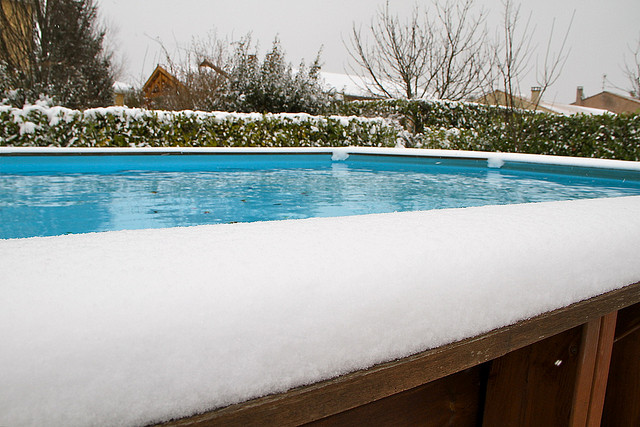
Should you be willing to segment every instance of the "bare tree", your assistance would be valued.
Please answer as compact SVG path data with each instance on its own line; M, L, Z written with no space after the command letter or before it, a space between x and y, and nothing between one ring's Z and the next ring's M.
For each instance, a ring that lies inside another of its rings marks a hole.
M567 41L575 12L574 13L557 50L553 49L555 37L555 18L553 18L550 32L542 60L536 55L536 47L532 41L536 29L531 24L531 13L524 22L522 19L520 5L516 5L510 0L504 0L503 26L494 44L493 51L493 89L504 91L504 99L495 99L510 110L522 108L522 100L519 95L521 91L521 79L535 69L538 96L530 100L536 110L546 90L557 81L567 60L569 52Z
M561 42L556 51L552 50L556 20L555 17L553 20L543 60L541 64L536 61L537 83L541 88L540 99L545 91L557 81L560 76L568 58L570 53L570 49L567 45L567 41L575 15L575 10L574 10Z
M504 92L504 100L496 99L496 103L502 104L510 109L519 108L518 97L520 90L520 78L531 70L532 39L534 30L531 26L531 14L527 18L522 29L521 24L520 6L515 6L508 0L503 3L504 7L502 27L494 42L493 55L494 74L492 77L494 90L498 89Z
M432 68L438 70L434 83L434 93L436 97L453 100L465 99L481 90L487 83L486 79L490 65L486 42L487 34L484 24L484 12L480 11L478 16L470 16L473 6L473 0L468 0L463 3L449 2L443 5L435 3L435 10L437 15L436 28L440 27L440 31L435 33L436 39L435 54Z
M231 58L230 47L231 43L226 37L220 38L215 31L210 31L206 37L192 39L191 44L185 47L178 46L174 55L170 54L165 45L160 41L156 40L164 52L166 65L170 73L175 77L178 84L168 89L164 95L151 100L147 100L147 104L153 108L175 110L193 109L198 110L212 110L217 108L222 89L226 83L227 77L223 68L227 66Z
M631 96L635 98L640 99L640 37L639 37L636 44L635 48L628 47L631 54L630 62L629 63L625 57L625 64L624 71L628 79L629 87L629 92Z
M513 151L518 151L521 141L522 129L527 126L527 115L522 113L523 109L536 110L545 92L559 77L568 56L567 40L573 17L559 45L554 49L555 18L553 19L543 57L536 55L536 47L533 43L533 37L536 30L531 24L531 14L523 21L520 11L520 5L516 5L510 0L503 0L503 24L494 43L493 52L493 84L492 93L484 98L488 104L493 103L507 107L501 110L505 126L505 135L513 146ZM523 77L535 70L537 87L532 88L532 99L526 100L520 94L520 85Z
M484 51L486 36L483 11L473 16L474 0L466 0L462 3L450 1L444 3L434 2L432 11L422 11L416 6L408 19L403 21L389 9L389 3L379 10L369 26L369 39L354 23L349 44L345 43L348 51L355 64L350 71L361 77L362 85L374 95L391 98L401 97L409 99L427 97L456 100L467 98L479 90L483 85L489 58Z

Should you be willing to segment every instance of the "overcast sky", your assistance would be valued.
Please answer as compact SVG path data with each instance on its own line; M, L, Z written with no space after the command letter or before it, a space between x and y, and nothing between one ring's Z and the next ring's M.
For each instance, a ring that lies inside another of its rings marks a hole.
M236 0L232 1L206 0L96 0L107 25L113 30L112 44L126 66L124 75L119 78L137 85L144 82L156 65L165 61L158 39L172 52L179 46L188 46L193 37L203 39L214 30L220 38L226 36L236 39L250 32L263 49L269 48L276 34L280 38L288 60L295 65L302 59L311 62L322 46L323 70L344 73L350 61L343 40L348 40L353 24L366 26L385 0ZM552 22L556 18L556 41L559 43L575 9L575 17L569 36L570 55L560 78L544 96L547 101L570 103L575 100L576 86L583 85L587 96L600 92L603 87L603 74L607 76L606 89L616 91L614 86L625 88L629 86L622 70L625 56L630 59L629 47L634 47L640 37L640 0L537 0L533 2L523 2L522 13L525 19L530 13L540 54L544 53ZM503 10L501 0L476 0L487 12L487 24L492 34L499 28ZM389 0L390 8L402 16L407 16L415 4L428 5L429 1L401 0ZM526 93L536 82L533 73L523 81L522 91Z

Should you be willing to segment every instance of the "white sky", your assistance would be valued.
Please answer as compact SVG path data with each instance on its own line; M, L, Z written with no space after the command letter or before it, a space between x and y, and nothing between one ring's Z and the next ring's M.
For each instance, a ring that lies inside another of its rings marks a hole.
M263 49L268 48L276 35L280 38L288 60L295 65L302 59L311 62L322 45L323 71L344 72L350 60L343 41L348 39L353 23L367 25L376 11L386 1L382 0L239 0L232 1L176 0L97 0L103 16L114 34L112 43L125 62L126 74L119 78L137 84L144 82L157 63L162 63L165 57L156 38L172 51L178 46L187 46L193 38L206 38L208 33L215 31L220 37L229 36L236 39L251 31ZM534 2L523 2L522 10L525 18L531 12L540 54L544 51L552 20L556 18L556 41L560 41L575 9L575 18L568 40L571 52L561 77L545 96L546 101L569 103L574 101L576 86L583 85L587 96L600 92L603 85L603 74L607 75L607 89L616 91L614 86L625 87L629 86L622 70L625 54L630 58L629 50L640 37L640 0L538 0ZM503 8L501 0L476 0L488 11L488 25L492 33L498 28ZM390 7L401 15L407 15L417 2L413 0L389 0ZM536 82L533 74L522 82L522 91L526 93ZM420 6L431 2L418 1Z

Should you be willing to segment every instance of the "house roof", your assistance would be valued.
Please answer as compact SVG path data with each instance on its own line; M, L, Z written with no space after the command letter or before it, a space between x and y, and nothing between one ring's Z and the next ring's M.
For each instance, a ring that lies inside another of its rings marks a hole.
M155 69L143 86L142 90L145 94L152 89L154 85L158 83L158 82L167 81L175 85L179 84L178 79L170 73L163 67L161 65L157 65Z
M523 95L513 95L514 103L516 108L568 116L577 114L598 115L609 113L609 111L602 109L588 107L541 101L536 104L529 98ZM501 90L496 90L476 100L475 102L490 105L507 105L507 93Z
M591 99L596 98L604 94L625 100L626 101L630 101L639 105L640 108L640 100L632 97L608 91L604 91L599 93L583 99L583 102Z
M587 106L591 107L604 108L615 113L625 113L640 112L640 100L624 95L607 91L603 91L599 93L586 98L580 99L580 92L578 92L578 99L573 105Z

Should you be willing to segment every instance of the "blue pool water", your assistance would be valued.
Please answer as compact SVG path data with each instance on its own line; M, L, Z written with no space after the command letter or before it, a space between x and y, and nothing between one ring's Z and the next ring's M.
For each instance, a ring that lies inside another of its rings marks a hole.
M454 160L352 155L345 161L332 161L330 155L226 155L0 156L0 239L128 229L155 228L208 224L348 215L574 199L640 195L640 178L632 172L602 172L584 169L576 176L567 168L531 166L528 171L506 166L500 169L489 169L483 160Z

